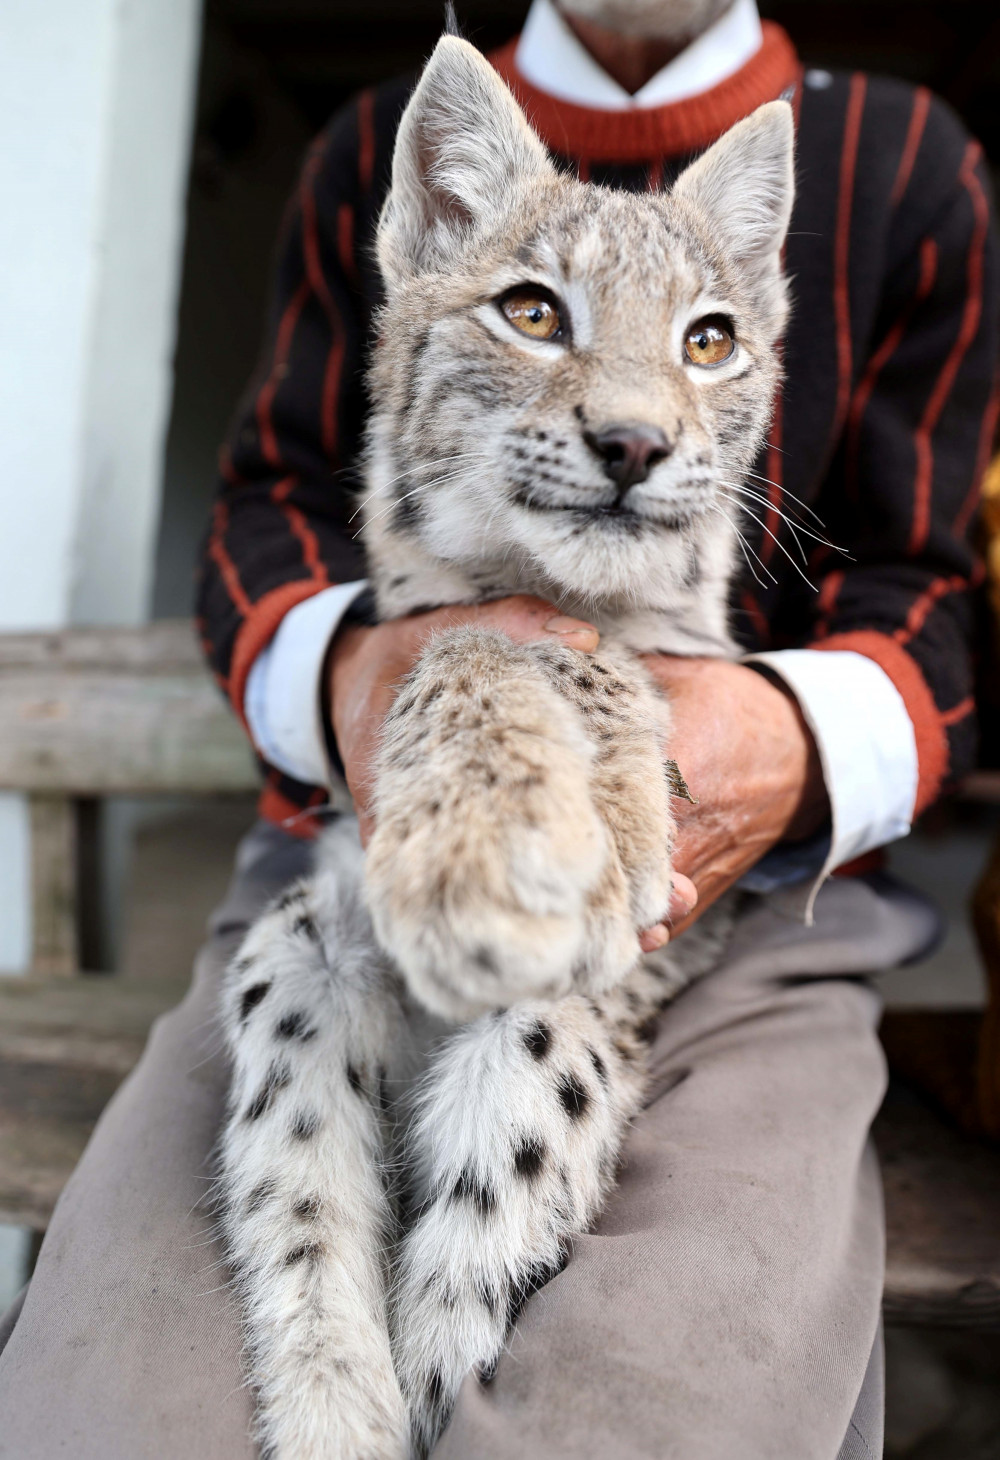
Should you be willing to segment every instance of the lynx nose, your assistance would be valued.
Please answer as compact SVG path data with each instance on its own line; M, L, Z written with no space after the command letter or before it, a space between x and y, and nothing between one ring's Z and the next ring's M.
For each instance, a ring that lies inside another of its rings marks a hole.
M599 432L585 432L585 439L592 450L601 457L604 472L617 487L621 497L631 486L646 480L655 465L670 455L673 446L659 427L647 424L612 425Z

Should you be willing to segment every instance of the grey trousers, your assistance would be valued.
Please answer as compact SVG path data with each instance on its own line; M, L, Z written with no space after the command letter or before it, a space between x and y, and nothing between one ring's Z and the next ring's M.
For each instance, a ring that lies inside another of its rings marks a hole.
M882 1450L880 1307L884 1246L879 1177L867 1134L885 1087L883 1062L875 1031L879 1002L866 976L913 955L927 939L927 914L910 899L846 878L823 887L812 929L785 919L762 897L742 917L724 966L686 991L666 1013L652 1053L652 1099L631 1132L623 1176L596 1230L577 1241L568 1268L530 1301L491 1386L468 1380L435 1456L451 1460L874 1460ZM0 1326L0 1455L6 1460L251 1460L251 1398L241 1379L239 1318L206 1210L213 1145L220 1125L226 1078L214 1013L221 972L247 922L273 892L302 869L306 848L280 832L260 826L243 841L229 895L216 915L186 999L156 1024L141 1062L110 1103L58 1205L23 1303Z

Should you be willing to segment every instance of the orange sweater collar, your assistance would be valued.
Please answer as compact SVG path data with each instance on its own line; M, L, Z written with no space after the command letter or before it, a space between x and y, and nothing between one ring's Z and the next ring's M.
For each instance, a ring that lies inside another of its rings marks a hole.
M562 155L594 161L641 162L665 156L680 156L706 147L732 125L764 102L775 99L799 78L799 61L794 47L785 30L773 22L763 21L763 46L740 70L702 94L658 107L619 111L592 109L552 97L523 78L515 67L516 37L489 57L520 103L537 133L551 150Z

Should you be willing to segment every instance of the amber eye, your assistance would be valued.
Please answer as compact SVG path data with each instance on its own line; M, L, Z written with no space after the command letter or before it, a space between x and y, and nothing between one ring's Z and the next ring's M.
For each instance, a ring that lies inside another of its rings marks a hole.
M710 366L720 364L731 356L735 348L731 322L720 316L710 316L698 321L689 329L684 342L685 353L692 363L702 366Z
M559 312L555 302L546 292L535 287L526 287L510 291L499 302L501 310L510 323L521 332L533 338L550 341L559 334L562 326Z

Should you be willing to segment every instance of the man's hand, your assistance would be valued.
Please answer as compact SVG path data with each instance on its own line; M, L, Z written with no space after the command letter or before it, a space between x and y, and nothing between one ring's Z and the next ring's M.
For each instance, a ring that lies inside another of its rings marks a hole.
M647 655L644 662L671 701L673 726L668 749L698 804L674 801L678 830L674 853L674 866L695 881L699 914L779 841L801 839L818 830L830 810L816 745L793 696L767 677L747 667L725 661ZM694 919L691 914L673 929L674 936Z
M381 725L406 674L413 666L430 637L446 629L467 624L500 630L519 643L552 639L581 652L594 652L600 637L594 625L565 616L541 599L520 595L482 605L448 607L370 627L348 626L335 636L327 658L327 710L358 816L362 844L367 844L373 825L369 804L372 766ZM685 916L695 905L698 892L687 877L676 877L670 915L675 921ZM641 934L640 945L644 952L664 945L669 931L662 924Z
M674 720L669 749L699 804L676 803L678 838L675 850L675 895L671 910L674 935L691 922L696 901L702 911L781 839L807 836L820 826L829 809L816 746L793 697L753 670L723 661L650 656L644 661L671 699ZM365 843L373 829L368 805L372 764L380 726L404 678L433 634L465 623L498 629L521 643L552 638L586 653L596 650L600 637L593 625L563 616L542 600L520 595L483 605L449 607L372 627L348 626L335 637L328 659L329 706L334 732ZM667 942L668 928L660 925L643 933L640 946L649 951Z
M367 843L373 825L367 803L371 792L371 770L381 724L403 680L431 636L446 629L466 625L500 630L519 643L552 639L571 648L591 653L599 646L599 632L590 624L561 615L555 607L535 597L515 596L480 605L447 607L370 627L348 626L335 636L328 658L327 677L331 722L348 783L358 813L363 843Z

